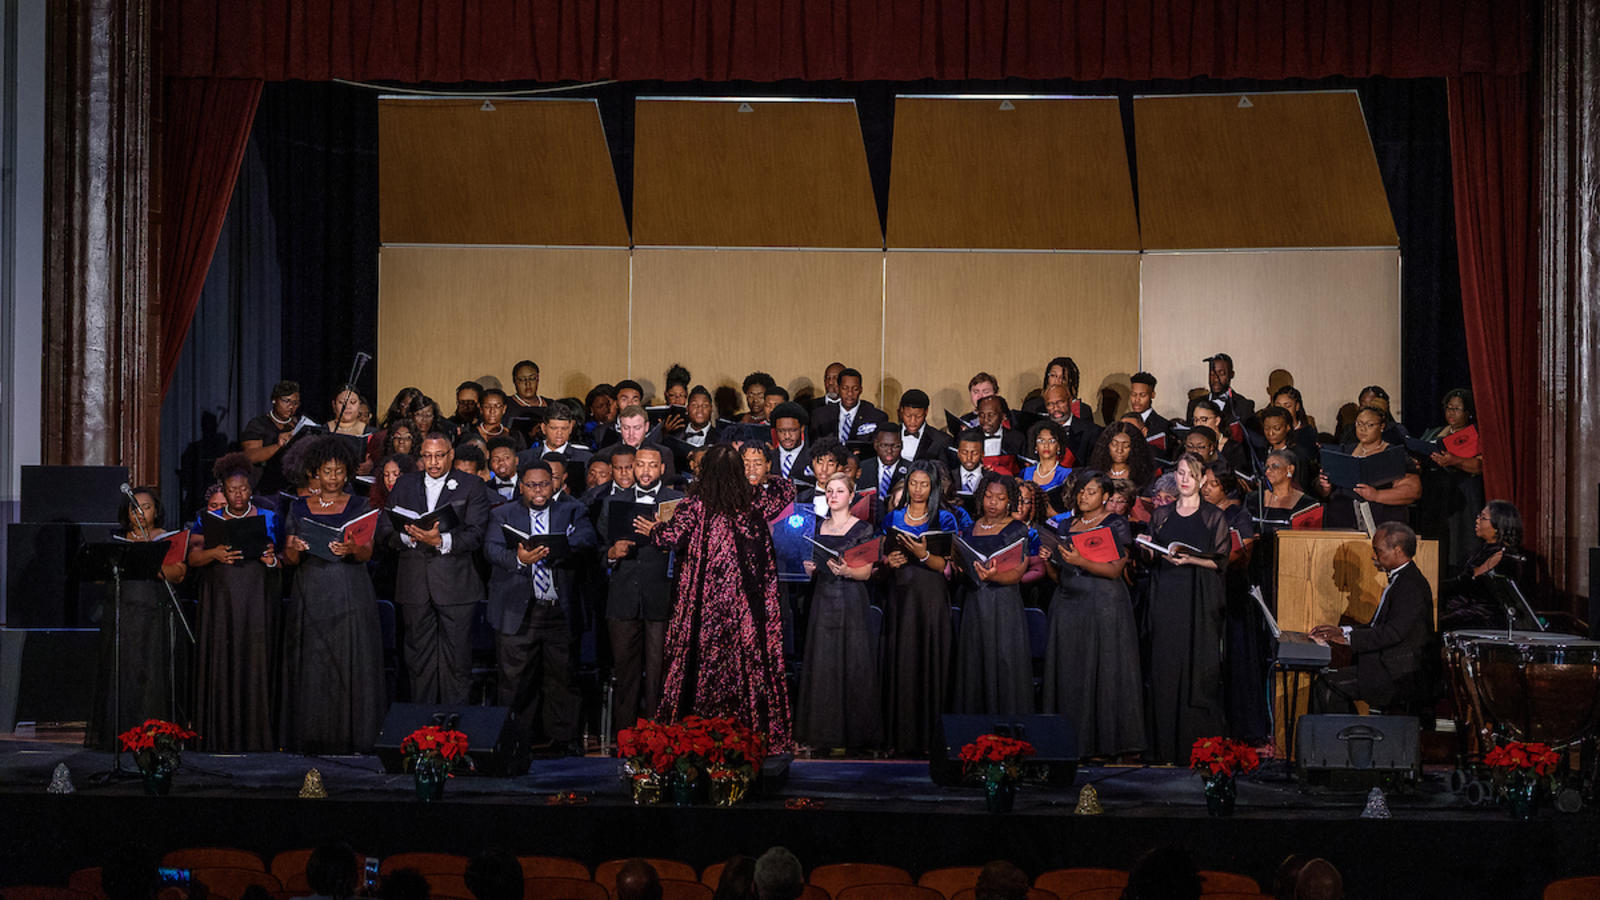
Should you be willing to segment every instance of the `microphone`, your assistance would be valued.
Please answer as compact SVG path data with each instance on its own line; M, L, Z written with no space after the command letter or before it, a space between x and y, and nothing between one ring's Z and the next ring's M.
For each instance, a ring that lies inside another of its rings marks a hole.
M120 485L120 492L126 496L132 501L136 503L136 499L130 487L129 483L125 482Z

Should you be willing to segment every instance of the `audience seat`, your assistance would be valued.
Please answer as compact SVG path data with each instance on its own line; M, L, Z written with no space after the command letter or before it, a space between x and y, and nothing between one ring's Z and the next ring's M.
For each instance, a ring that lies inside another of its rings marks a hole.
M1051 891L1038 888L1029 888L1027 895L1027 900L1063 900ZM975 900L976 895L975 888L968 887L958 891L952 896L951 900Z
M670 879L696 881L698 877L694 868L680 861L667 859L648 858L645 860L652 865L661 879ZM617 874L628 859L613 859L601 863L594 869L593 880L604 887L609 894L614 894Z
M946 898L950 898L965 889L974 887L982 870L982 866L957 866L934 869L923 872L917 880L918 885L940 891Z
M305 874L307 864L313 852L312 847L282 851L272 857L268 869L269 873L277 878L285 891L301 891L300 897L311 893Z
M802 892L797 900L832 900L831 895L824 889L812 884L807 884L802 887Z
M0 894L7 900L91 900L95 895L67 887L30 885L0 887Z
M1121 900L1125 886L1103 886L1078 891L1063 896L1063 900Z
M1272 900L1272 896L1255 891L1225 891L1223 892L1203 892L1202 896L1214 900Z
M592 878L588 866L574 859L564 857L542 856L519 856L518 860L520 864L525 878L546 877L561 877L587 880Z
M1252 894L1259 894L1261 890L1260 886L1253 878L1235 873L1202 869L1199 873L1202 880L1202 895L1209 895L1230 892L1240 892Z
M1547 885L1542 895L1543 900L1593 900L1600 897L1600 876L1582 876L1556 880Z
M430 900L443 896L465 898L472 898L473 894L466 885L464 876L444 873L423 873L423 877L428 881L429 885Z
M663 878L660 882L662 889L662 900L713 900L714 890L697 880L688 880L669 878Z
M226 868L249 869L266 873L267 868L260 856L253 852L235 848L219 847L187 848L166 853L161 862L162 867L191 869L204 868Z
M834 894L833 900L945 900L944 896L937 890L908 883L869 883L847 887Z
M67 884L69 888L87 893L103 900L105 896L102 885L102 867L93 867L76 870L68 876Z
M913 879L906 870L895 866L870 863L842 863L819 866L812 870L808 882L823 889L836 900L843 889L860 885L876 885L893 884L914 885Z
M424 852L394 854L383 859L380 868L380 874L386 875L396 870L410 868L426 876L439 874L464 875L470 858L462 855Z
M559 877L533 877L525 879L524 897L528 900L610 900L610 893L607 888L593 881L582 879Z
M238 900L250 885L259 885L272 894L282 889L280 882L267 871L234 867L208 866L191 868L191 880L205 886L210 897L226 900Z
M1064 900L1077 892L1098 888L1113 887L1119 890L1127 884L1128 873L1122 870L1084 867L1057 869L1046 872L1037 877L1034 882L1034 887L1052 892Z

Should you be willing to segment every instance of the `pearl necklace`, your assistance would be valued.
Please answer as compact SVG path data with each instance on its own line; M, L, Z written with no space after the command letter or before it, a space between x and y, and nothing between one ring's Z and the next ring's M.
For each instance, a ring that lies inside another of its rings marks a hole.
M503 423L496 426L496 430L491 432L482 426L479 427L479 430L482 434L490 436L498 436L505 433L506 427Z
M326 509L330 508L336 504L337 500L324 500L321 494L318 494L315 498L319 506L319 508Z
M927 521L930 517L931 513L925 505L922 516L913 517L907 506L904 516L904 521L908 524L919 524Z
M255 514L253 504L247 504L247 508L245 512L237 515L231 513L226 506L223 509L224 518L235 519L249 517Z

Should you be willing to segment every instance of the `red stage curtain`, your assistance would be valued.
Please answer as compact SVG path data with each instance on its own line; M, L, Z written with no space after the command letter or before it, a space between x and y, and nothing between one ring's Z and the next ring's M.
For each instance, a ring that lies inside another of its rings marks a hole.
M1537 225L1531 85L1527 76L1468 75L1450 79L1448 95L1456 230L1466 337L1485 465L1485 486L1488 497L1515 499L1529 524L1538 520L1529 507L1537 501L1538 414L1536 398L1540 369L1537 269L1534 255ZM1529 535L1531 546L1540 547L1546 535Z
M249 136L263 84L261 80L176 78L165 81L165 117L162 127L162 236L160 266L161 385L164 393L178 365L186 335L201 294Z
M1202 76L1270 79L1327 76L1446 77L1472 72L1516 74L1528 69L1534 43L1529 0L990 0L342 0L165 0L162 35L167 76L321 80L336 78L409 82L620 80L874 80L1049 78L1137 80Z

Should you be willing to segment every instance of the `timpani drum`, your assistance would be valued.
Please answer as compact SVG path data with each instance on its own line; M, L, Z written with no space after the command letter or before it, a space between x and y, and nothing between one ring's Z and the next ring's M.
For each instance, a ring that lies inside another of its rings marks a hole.
M1537 632L1461 630L1447 633L1443 638L1445 658L1460 724L1487 746L1495 736L1511 740L1544 742L1560 749L1594 736L1600 723L1600 642L1570 635Z

